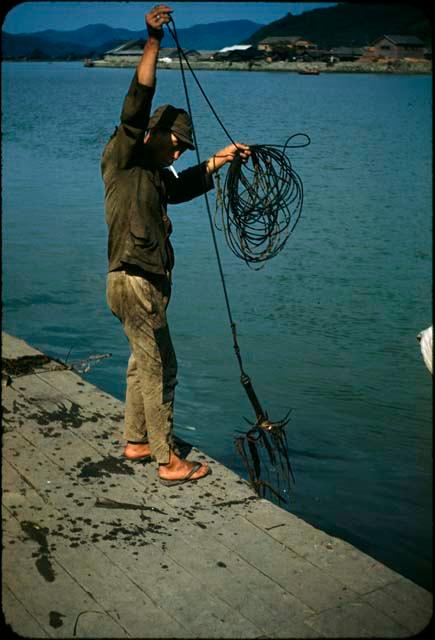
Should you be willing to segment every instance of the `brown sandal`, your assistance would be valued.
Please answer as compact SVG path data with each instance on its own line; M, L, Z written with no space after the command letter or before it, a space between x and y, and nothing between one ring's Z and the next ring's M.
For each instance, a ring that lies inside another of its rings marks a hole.
M194 465L184 478L175 480L164 479L159 476L159 480L162 485L167 486L174 486L183 484L187 482L193 482L201 479L211 474L211 470L212 469L208 468L207 473L199 478L192 478L192 475L197 471L203 466L201 462L195 462Z

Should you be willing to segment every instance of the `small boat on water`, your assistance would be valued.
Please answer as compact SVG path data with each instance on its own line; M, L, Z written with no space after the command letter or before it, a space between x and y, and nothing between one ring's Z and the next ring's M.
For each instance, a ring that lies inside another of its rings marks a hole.
M316 69L302 69L304 70L299 70L298 73L302 75L319 75L320 71Z
M84 64L85 67L93 67L94 65L94 61L90 59L85 59Z

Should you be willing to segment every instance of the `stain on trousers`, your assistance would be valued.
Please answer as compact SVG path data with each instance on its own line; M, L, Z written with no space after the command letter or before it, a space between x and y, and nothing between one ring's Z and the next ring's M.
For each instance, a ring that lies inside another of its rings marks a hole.
M158 463L168 463L170 449L177 450L172 438L173 426L174 391L177 381L177 362L167 323L166 310L170 295L170 283L166 277L152 274L147 278L122 271L108 273L107 282L107 302L113 314L121 321L131 349L131 355L128 362L124 433L126 440L137 443L149 443L152 454Z

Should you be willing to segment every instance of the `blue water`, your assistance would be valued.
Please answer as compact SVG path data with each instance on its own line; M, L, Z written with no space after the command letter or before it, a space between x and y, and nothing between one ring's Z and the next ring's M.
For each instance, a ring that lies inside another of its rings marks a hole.
M313 77L287 73L197 72L198 78L234 139L250 143L282 144L290 134L302 131L311 135L311 146L293 151L290 157L305 186L304 213L284 251L256 273L234 257L218 232L218 240L232 308L245 365L259 397L272 419L279 419L292 407L287 434L296 481L288 509L316 526L345 539L425 587L432 588L432 381L419 352L415 334L432 323L432 81L430 76L325 74ZM119 398L124 398L128 342L105 304L106 238L99 160L103 145L115 127L132 71L127 69L86 69L79 63L5 63L2 67L3 195L3 329L24 339L54 357L78 360L93 354L112 353L112 357L96 364L85 378ZM172 208L176 265L169 318L180 367L176 404L176 433L243 475L245 470L234 448L234 437L254 415L241 387L203 199ZM194 84L189 80L201 159L228 143ZM160 71L155 103L172 102L185 106L179 72ZM178 169L196 161L193 153L178 162Z

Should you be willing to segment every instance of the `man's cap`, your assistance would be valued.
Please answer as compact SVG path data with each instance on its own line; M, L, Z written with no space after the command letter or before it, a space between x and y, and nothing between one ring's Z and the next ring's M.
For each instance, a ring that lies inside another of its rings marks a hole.
M191 149L195 149L192 134L192 124L189 114L183 109L167 104L159 107L154 111L150 118L148 125L148 129L158 128L161 129L171 131L176 135L179 140L185 144Z

